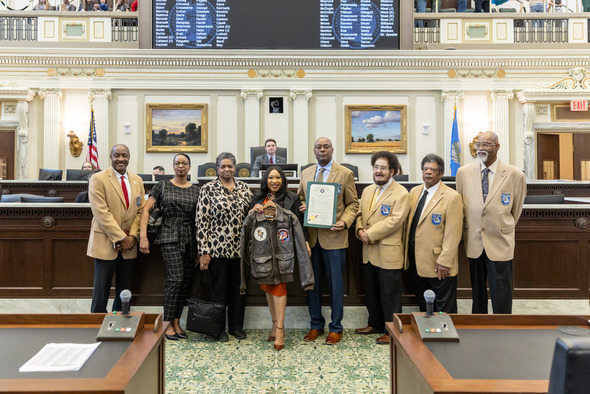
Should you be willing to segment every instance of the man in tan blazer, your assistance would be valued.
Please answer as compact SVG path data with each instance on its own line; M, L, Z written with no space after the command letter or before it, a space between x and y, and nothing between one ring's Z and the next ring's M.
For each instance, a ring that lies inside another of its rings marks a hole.
M393 153L386 151L373 153L371 160L374 184L365 188L362 194L359 215L356 221L356 235L363 243L363 262L362 271L366 304L369 314L367 327L355 329L356 334L371 334L379 332L384 334L376 340L378 344L389 344L389 338L385 329L385 322L393 321L393 313L402 313L402 275L404 267L404 227L409 211L409 195L407 189L392 178L399 164L397 157Z
M407 248L407 260L413 281L414 291L421 311L426 311L426 304L423 293L427 290L433 290L436 296L433 310L451 313L457 313L457 285L458 263L458 247L461 239L463 219L463 206L461 196L454 190L443 184L441 180L444 170L444 162L442 158L434 154L427 154L421 162L422 175L424 184L414 187L410 192L410 215L408 221L406 244Z
M308 182L319 182L338 183L336 222L331 228L321 228L307 227L308 239L312 252L311 258L316 284L315 289L308 292L308 300L311 323L311 329L304 338L305 341L314 341L323 333L325 322L321 312L322 300L322 282L325 275L328 282L332 309L331 320L329 327L330 332L326 340L326 344L334 344L340 342L342 335L343 302L344 292L343 274L345 261L345 250L348 246L348 228L353 225L358 209L358 198L355 185L353 172L347 168L336 163L332 160L333 152L332 142L327 138L321 137L314 142L314 153L317 160L317 165L310 166L302 172L298 191L302 204L301 211L305 211L307 202L306 197Z
M496 156L500 146L496 133L486 132L480 135L476 144L479 161L459 168L456 178L457 190L463 199L464 211L464 240L467 257L469 258L473 300L472 313L488 313L486 278L489 282L493 312L508 314L512 312L513 262L515 239L515 227L520 217L527 189L524 173L514 166L499 161Z
M125 289L130 289L133 281L133 263L137 256L137 248L136 244L139 237L139 221L141 212L145 203L143 182L140 177L126 170L130 156L127 146L119 144L113 147L110 155L112 166L94 175L89 181L89 196L93 217L87 252L88 256L93 257L95 262L94 285L91 312L96 313L105 313L110 292L113 275L115 275L115 283L116 293L112 310L121 311L120 292Z

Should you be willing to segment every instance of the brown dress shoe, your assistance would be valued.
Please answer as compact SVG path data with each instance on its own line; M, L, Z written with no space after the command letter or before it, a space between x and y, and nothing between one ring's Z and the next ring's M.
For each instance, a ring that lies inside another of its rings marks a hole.
M340 342L342 337L342 333L329 332L329 334L327 338L326 339L325 343L329 345L333 345L338 343Z
M367 326L363 328L359 328L355 329L355 333L358 334L365 335L377 333L378 331L374 328L370 326Z
M322 329L323 330L310 329L308 333L305 335L304 340L304 341L311 342L316 340L319 336L324 334L324 330Z
M384 334L376 339L376 343L381 345L385 345L389 344L389 336L388 334Z

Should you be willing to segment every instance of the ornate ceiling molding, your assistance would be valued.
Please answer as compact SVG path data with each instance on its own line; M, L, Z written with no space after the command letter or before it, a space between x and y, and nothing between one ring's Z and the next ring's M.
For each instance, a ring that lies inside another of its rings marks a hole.
M88 69L84 68L54 68L52 67L47 69L47 75L50 76L80 77L103 77L105 73L104 69L98 68L92 68Z
M452 69L448 71L447 75L451 78L503 78L506 76L506 72L504 70L500 69L489 70L483 69L459 70Z

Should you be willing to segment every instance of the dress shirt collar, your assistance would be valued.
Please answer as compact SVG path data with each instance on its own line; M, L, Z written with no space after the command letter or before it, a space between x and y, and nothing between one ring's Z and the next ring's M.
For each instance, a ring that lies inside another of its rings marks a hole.
M497 170L499 160L497 158L488 168L491 173L494 174L498 171ZM486 167L483 161L481 163L481 168L480 172L484 170Z
M438 189L440 185L440 180L438 183L429 188L428 189L424 183L424 187L423 191L426 190L428 191L428 195L431 196L435 194Z

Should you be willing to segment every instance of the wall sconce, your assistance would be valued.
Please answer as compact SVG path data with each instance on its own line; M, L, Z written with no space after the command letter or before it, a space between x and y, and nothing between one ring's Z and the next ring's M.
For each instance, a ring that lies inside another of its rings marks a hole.
M72 131L67 135L70 139L69 143L69 147L71 154L75 157L79 157L82 151L84 145L80 140L79 142L79 137Z

